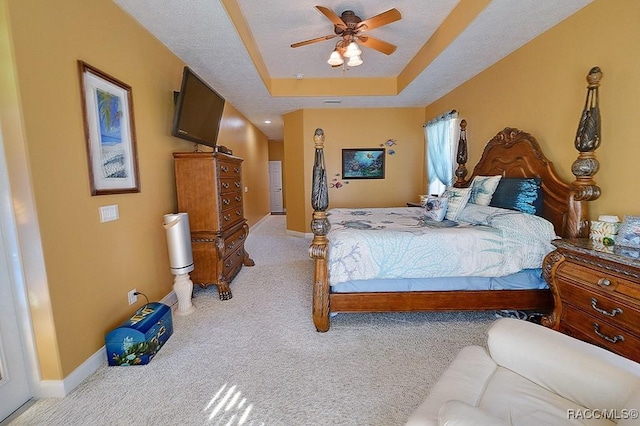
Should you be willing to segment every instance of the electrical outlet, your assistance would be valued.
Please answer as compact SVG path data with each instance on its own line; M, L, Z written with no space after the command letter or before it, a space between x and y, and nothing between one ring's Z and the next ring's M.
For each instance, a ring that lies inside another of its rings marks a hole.
M128 299L129 305L131 305L137 302L137 294L134 294L138 291L135 289L134 289L128 292Z

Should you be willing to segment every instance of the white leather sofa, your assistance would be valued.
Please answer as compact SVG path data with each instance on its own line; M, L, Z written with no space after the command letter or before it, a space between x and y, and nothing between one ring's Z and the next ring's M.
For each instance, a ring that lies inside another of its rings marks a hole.
M463 349L434 386L426 399L409 418L406 426L442 425L455 426L459 425L488 426L509 425L526 426L587 424L592 425L640 425L638 414L640 407L640 364L542 326L516 319L502 318L492 325L488 333L488 352L480 346L470 346Z

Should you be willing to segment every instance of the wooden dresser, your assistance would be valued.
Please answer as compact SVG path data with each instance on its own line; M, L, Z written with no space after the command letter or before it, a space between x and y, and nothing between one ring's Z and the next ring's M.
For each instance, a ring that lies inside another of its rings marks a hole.
M188 213L195 270L190 275L193 282L204 287L212 284L217 286L220 300L229 300L232 296L229 284L243 266L253 266L254 262L250 258L244 247L244 243L248 235L248 227L243 211L242 159L222 153L204 152L178 152L173 154L174 160L177 193L178 211Z
M554 310L549 316L543 317L542 324L564 333L605 348L626 357L640 362L640 267L639 250L619 246L607 247L587 239L565 239L553 241L556 250L547 255L543 263L543 274L553 293L555 305Z

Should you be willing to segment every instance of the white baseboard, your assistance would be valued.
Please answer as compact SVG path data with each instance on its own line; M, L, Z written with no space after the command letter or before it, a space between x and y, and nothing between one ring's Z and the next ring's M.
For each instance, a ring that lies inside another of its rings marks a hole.
M290 230L286 230L286 233L289 235L296 236L294 237L309 238L313 238L314 234L312 233L307 233L296 231Z
M60 398L64 397L107 362L106 346L103 346L78 367L70 374L62 380L42 380L37 383L32 390L33 398L39 399L44 398ZM172 291L159 301L164 304L172 307L176 305L178 300L174 291Z
M41 380L37 385L37 389L33 390L33 398L60 398L65 396L78 386L79 384L92 374L101 366L107 362L106 350L105 346L103 346L78 367L70 374L62 380Z
M253 225L251 226L250 227L249 231L252 232L259 228L271 215L270 214L270 213L264 216Z

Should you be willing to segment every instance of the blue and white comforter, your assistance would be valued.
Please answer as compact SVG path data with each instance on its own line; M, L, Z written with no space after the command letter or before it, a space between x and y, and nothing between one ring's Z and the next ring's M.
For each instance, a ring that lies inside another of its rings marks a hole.
M552 224L540 217L514 211L473 204L468 204L458 218L458 222L445 221L437 222L425 219L422 208L398 208L330 209L328 218L330 222L328 263L330 284L333 285L352 280L471 276L500 277L530 268L540 268L545 255L554 249L550 241L556 237Z

